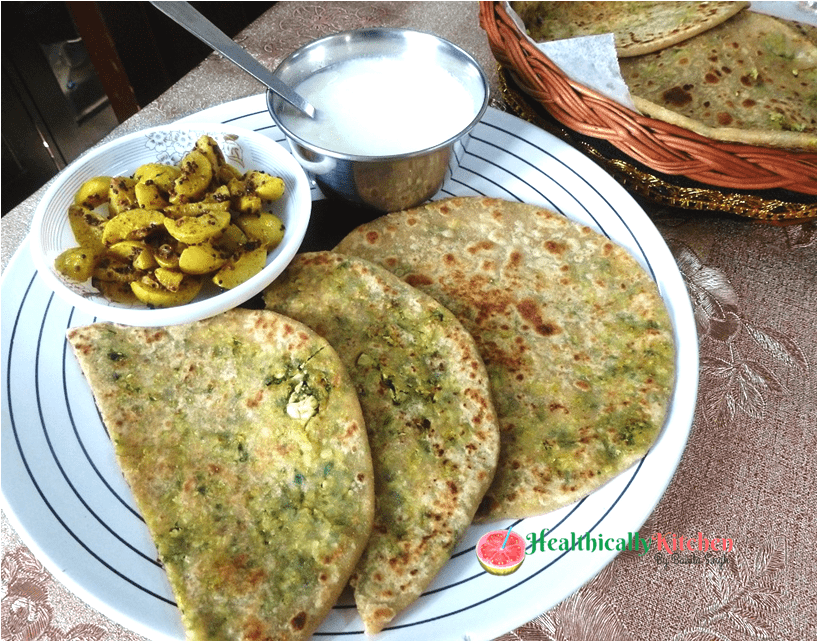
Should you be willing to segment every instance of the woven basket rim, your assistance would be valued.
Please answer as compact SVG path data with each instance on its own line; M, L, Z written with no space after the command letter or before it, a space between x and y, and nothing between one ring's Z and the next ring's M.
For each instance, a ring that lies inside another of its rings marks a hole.
M681 127L640 114L586 86L571 79L522 32L506 11L504 2L484 1L480 3L480 25L486 33L492 53L499 64L513 73L515 81L526 94L536 101L562 125L583 135L605 140L625 154L649 168L667 175L680 175L705 185L746 190L758 190L779 188L806 194L816 194L817 157L815 152L792 151L740 143L718 141Z

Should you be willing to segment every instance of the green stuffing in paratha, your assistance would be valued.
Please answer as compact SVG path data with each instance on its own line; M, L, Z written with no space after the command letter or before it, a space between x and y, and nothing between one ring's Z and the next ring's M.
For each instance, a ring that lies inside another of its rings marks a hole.
M623 471L645 455L661 431L674 386L675 354L671 321L655 283L628 252L601 235L542 207L493 199L461 197L433 202L418 208L389 214L356 228L335 249L377 263L444 304L473 336L488 371L500 425L501 449L497 472L478 513L478 521L543 514L578 500Z
M529 35L537 42L541 42L583 36L613 33L617 52L620 57L633 56L656 51L682 41L717 25L749 6L749 2L534 2L523 1L510 3L523 22Z
M374 482L367 436L355 390L339 358L326 341L300 323L268 311L234 310L203 321L161 328L144 328L99 324L69 329L68 339L94 394L121 468L152 537L174 593L189 640L309 639L342 592L371 532L374 504Z
M499 452L498 424L485 368L473 339L452 314L438 302L377 265L361 259L328 252L299 254L279 278L263 292L267 308L297 319L327 339L341 357L357 389L369 437L375 475L375 520L372 536L351 578L356 604L369 635L378 632L422 593L451 555L453 548L469 526L493 477Z
M679 126L717 140L800 150L814 150L816 146L816 52L813 27L812 41L785 21L748 11L700 35L658 52L620 61L621 71L638 109L647 115Z

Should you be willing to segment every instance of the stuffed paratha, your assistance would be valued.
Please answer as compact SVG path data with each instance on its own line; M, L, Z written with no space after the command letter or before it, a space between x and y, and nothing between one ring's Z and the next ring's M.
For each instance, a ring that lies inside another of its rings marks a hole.
M646 115L674 124L716 140L799 150L814 150L816 146L816 51L813 32L811 38L785 21L769 16L747 11L700 35L658 52L620 61L621 70L637 108ZM814 32L815 27L802 29Z
M444 304L474 337L488 371L501 429L501 454L494 480L478 512L479 520L542 514L579 499L630 466L647 452L662 428L674 382L674 344L670 320L658 290L645 271L625 250L588 228L540 207L488 198L452 198L382 217L355 229L336 247L336 251L359 256L380 264Z
M582 36L613 33L617 53L620 57L633 56L656 51L682 41L717 25L749 6L748 2L524 2L510 2L512 8L518 13L532 39L539 42Z
M326 341L301 324L268 311L234 310L204 321L158 329L99 324L71 329L67 335L90 386L114 445L117 459L153 538L177 600L187 637L195 640L308 639L342 592L371 532L374 500L371 461L362 415L352 383L334 351Z
M449 558L455 544L469 526L495 471L499 450L499 434L486 371L473 340L454 316L434 299L412 287L383 268L360 258L325 252L298 255L281 276L263 292L266 307L301 321L329 340L345 364L358 392L371 445L376 487L376 505L373 534L351 578L356 604L369 634L376 633L419 596Z

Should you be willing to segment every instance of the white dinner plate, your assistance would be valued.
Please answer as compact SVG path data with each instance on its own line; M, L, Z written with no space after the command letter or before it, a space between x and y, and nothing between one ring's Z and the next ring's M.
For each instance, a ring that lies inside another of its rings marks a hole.
M656 281L670 311L677 345L676 383L668 419L656 444L641 461L583 500L545 516L471 527L444 569L413 606L404 611L377 638L387 640L493 639L527 622L578 590L614 558L617 551L558 550L532 553L517 571L504 577L487 574L478 563L474 545L486 530L513 528L524 537L549 528L549 537L625 538L639 529L664 494L684 451L692 421L698 382L698 345L690 300L683 279L667 246L643 210L609 175L580 153L537 127L491 108L474 131L465 154L437 197L483 195L543 205L596 229L630 250ZM95 319L59 300L37 275L24 242L2 278L2 493L8 517L37 558L74 593L107 616L147 638L185 638L172 594L150 538L117 465L89 389L64 339L68 327L90 323ZM268 116L262 94L199 112L186 121L224 122L260 132L287 146L284 137ZM351 602L343 597L314 636L322 640L364 639L362 624ZM313 199L323 198L313 186Z

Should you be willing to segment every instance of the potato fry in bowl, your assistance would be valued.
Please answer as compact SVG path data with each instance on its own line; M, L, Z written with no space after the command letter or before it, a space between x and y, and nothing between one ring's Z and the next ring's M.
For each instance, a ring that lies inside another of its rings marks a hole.
M31 235L31 248L39 274L64 300L102 319L133 325L162 325L204 318L245 302L273 280L291 260L304 237L311 210L311 194L305 173L285 148L260 133L217 125L191 125L156 128L122 137L88 152L57 177L36 209Z

